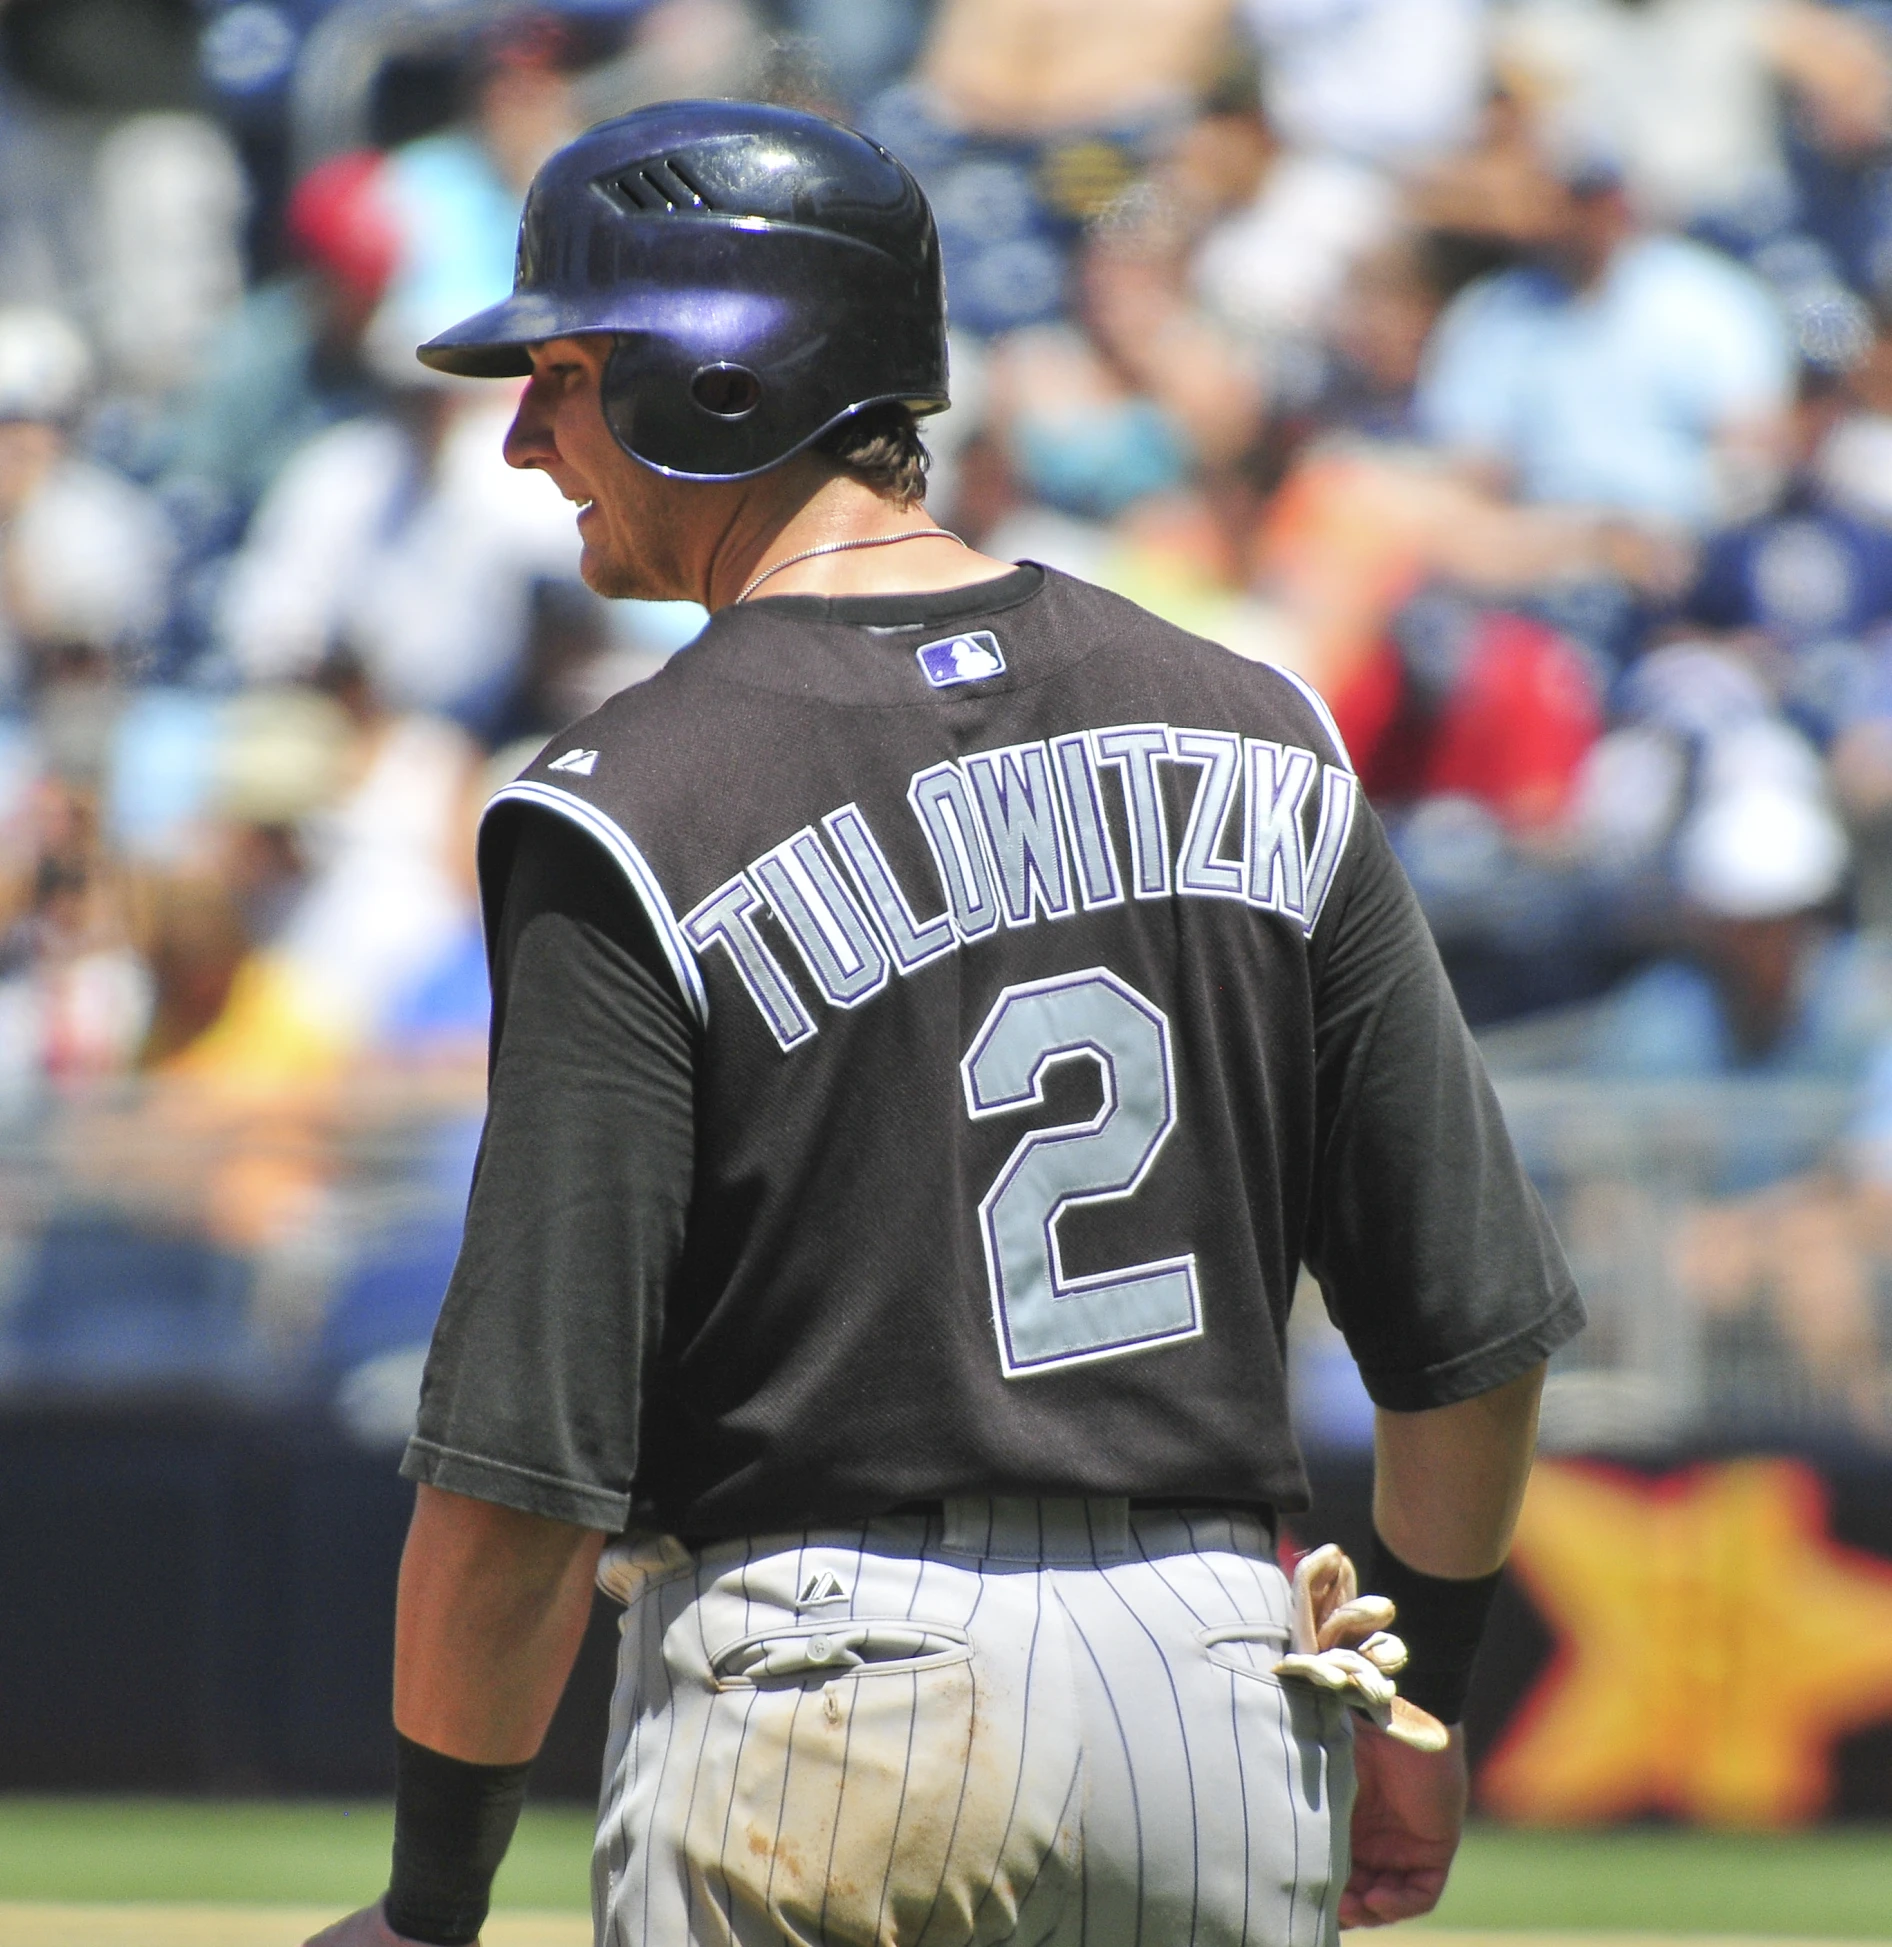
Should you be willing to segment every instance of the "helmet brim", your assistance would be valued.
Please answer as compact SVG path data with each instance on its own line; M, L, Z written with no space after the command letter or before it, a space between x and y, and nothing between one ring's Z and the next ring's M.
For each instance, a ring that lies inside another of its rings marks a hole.
M528 377L532 368L526 347L558 337L647 332L705 335L728 349L726 355L740 360L794 322L794 305L780 295L708 285L665 288L653 283L630 285L604 298L589 292L567 296L521 291L447 329L417 348L418 360L434 370L472 378Z
M504 378L529 376L532 368L526 347L549 339L584 332L613 331L622 326L597 322L595 306L585 307L537 293L517 293L434 336L416 349L416 358L435 371L471 378Z

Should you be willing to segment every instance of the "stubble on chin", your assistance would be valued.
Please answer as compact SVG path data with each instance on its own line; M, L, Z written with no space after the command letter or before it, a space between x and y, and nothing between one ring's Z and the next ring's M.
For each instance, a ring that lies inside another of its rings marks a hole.
M648 576L640 572L637 564L618 559L588 545L581 556L580 575L586 586L602 598L613 599L644 600L661 599L650 585Z

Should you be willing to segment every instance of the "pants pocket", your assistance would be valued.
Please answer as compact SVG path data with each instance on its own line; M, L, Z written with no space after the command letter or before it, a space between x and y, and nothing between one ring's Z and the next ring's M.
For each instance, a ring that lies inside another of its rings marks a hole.
M1074 1724L1060 1738L1056 1705L1035 1714L1026 1749L1025 1652L992 1661L951 1624L854 1618L772 1628L729 1644L711 1657L713 1691L680 1847L701 1939L845 1947L967 1947L1013 1939L1020 1913L1061 1833L1077 1764Z
M1206 1628L1197 1633L1196 1641L1213 1664L1242 1676L1259 1678L1277 1684L1271 1667L1287 1653L1289 1638L1287 1628L1271 1623L1245 1620Z
M841 1675L893 1675L935 1668L970 1657L971 1650L965 1630L952 1625L903 1619L877 1620L852 1617L825 1622L791 1623L747 1636L714 1653L709 1664L718 1688L826 1681Z

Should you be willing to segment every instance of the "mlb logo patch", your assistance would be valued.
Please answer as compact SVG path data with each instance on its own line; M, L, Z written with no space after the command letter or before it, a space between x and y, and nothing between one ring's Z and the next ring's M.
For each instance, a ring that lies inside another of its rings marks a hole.
M1006 666L997 638L989 631L977 631L922 645L916 652L916 657L929 684L936 689L982 680L1004 673Z

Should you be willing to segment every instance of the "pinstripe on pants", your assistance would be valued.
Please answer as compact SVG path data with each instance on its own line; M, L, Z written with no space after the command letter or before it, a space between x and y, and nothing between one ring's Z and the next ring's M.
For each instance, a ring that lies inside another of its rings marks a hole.
M717 1545L692 1558L673 1543L617 1556L618 1592L629 1592L594 1864L594 1910L601 1947L946 1947L1006 1941L1036 1947L1333 1947L1352 1790L1351 1739L1343 1706L1284 1686L1266 1672L1286 1644L1287 1590L1262 1525L1240 1514L1129 1510L1122 1501L949 1501L943 1517L884 1516L860 1526Z

